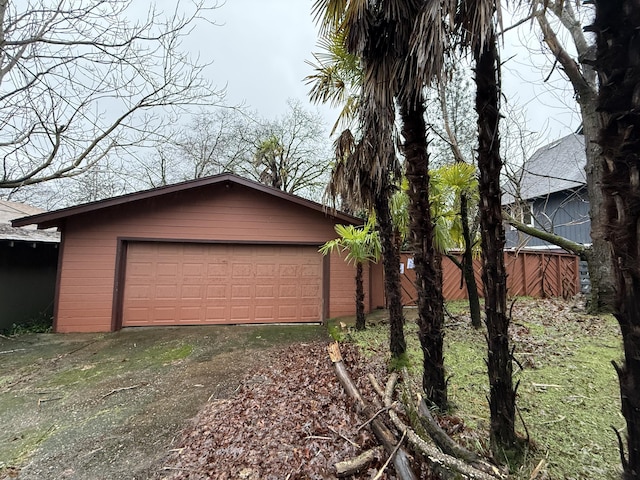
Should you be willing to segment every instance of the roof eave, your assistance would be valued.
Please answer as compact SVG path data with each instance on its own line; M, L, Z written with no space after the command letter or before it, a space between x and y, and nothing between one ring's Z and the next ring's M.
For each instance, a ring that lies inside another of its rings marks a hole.
M69 217L129 203L197 188L218 184L236 184L272 195L300 205L323 213L330 218L335 218L350 223L361 224L362 220L342 212L333 210L323 205L260 183L227 173L205 178L193 180L128 194L65 208L59 210L18 218L11 221L12 226L17 227L35 224L41 229L61 226L65 219Z

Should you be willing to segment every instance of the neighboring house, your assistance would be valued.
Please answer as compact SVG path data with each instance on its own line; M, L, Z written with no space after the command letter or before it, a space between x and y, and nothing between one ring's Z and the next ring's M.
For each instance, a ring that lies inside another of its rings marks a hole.
M123 327L140 326L264 323L319 322L331 317L355 314L354 268L336 254L324 257L318 251L319 246L336 236L335 223L362 223L359 219L340 213L329 212L322 205L231 174L222 174L26 217L13 221L14 226L37 224L39 228L57 227L63 236L53 329L58 332L114 331ZM365 267L366 310L383 305L381 266Z
M585 166L587 162L583 135L578 133L569 135L539 149L526 161L522 169L515 173L515 178L505 186L502 202L509 212L523 223L555 234L581 244L591 245L590 228L589 203L587 192ZM562 250L555 245L520 232L510 225L505 224L506 249L552 250ZM588 269L585 261L580 263L580 278L582 293L589 293Z
M585 170L586 158L583 135L572 134L539 149L527 160L523 168L516 172L514 180L504 187L503 204L516 218L524 223L582 244L590 244L590 222ZM513 227L506 225L506 248L554 249L559 247L520 232Z
M0 200L0 330L8 329L14 324L23 324L36 319L50 319L52 315L58 256L59 233L50 231L39 231L32 227L11 227L11 220L27 215L42 214L43 210L27 205L10 201Z

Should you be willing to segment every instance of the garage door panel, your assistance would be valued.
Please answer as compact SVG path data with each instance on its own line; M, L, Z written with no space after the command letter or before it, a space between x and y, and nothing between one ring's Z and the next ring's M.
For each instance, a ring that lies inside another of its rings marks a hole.
M218 277L226 279L228 275L228 264L225 262L215 263L209 262L208 264L207 273L209 277Z
M252 265L245 263L234 263L232 267L232 276L235 278L250 278L252 275Z
M218 284L214 285L209 284L206 288L207 288L206 299L211 300L226 300L228 295L227 290L227 286Z
M315 247L287 246L272 246L133 242L128 245L123 304L123 326L223 323L312 322L321 321L322 289L322 258Z
M301 285L301 294L302 298L316 298L320 296L320 287L317 285Z
M279 298L283 299L290 298L298 298L298 286L295 284L279 284Z
M201 301L203 297L205 289L203 285L182 285L181 292L181 299L186 300L194 300Z
M255 295L256 299L273 299L274 295L274 285L255 285Z

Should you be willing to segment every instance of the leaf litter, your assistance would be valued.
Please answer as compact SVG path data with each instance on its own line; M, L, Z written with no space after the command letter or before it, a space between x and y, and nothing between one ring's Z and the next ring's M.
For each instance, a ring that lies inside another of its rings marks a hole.
M354 414L352 402L344 392L335 375L324 342L292 345L279 353L252 375L244 379L233 398L212 401L203 408L191 427L186 430L166 461L161 478L168 480L187 479L191 480L208 479L335 479L334 463L352 458L366 450L377 446L377 441L368 427L359 428L364 422ZM341 349L344 360L353 378L364 397L372 400L376 396L367 379L367 373L373 373L379 380L387 376L382 362L362 362L354 345L342 344ZM387 458L377 458L368 470L353 478L373 478ZM380 478L394 480L393 470L389 467Z

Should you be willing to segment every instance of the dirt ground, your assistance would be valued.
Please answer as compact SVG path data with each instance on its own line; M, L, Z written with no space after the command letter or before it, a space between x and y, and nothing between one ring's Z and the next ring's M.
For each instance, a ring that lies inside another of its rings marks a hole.
M158 474L182 430L206 403L230 397L241 385L242 378L271 359L274 354L291 344L326 338L326 328L319 326L211 326L201 327L128 329L111 334L37 334L11 338L0 337L0 477L25 480L70 479L146 479Z

